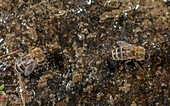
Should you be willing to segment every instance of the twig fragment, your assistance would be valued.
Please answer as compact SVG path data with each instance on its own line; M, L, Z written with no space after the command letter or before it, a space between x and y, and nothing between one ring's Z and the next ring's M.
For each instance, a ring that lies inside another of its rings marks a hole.
M10 53L7 53L7 54L0 56L0 58L1 58L14 54L19 52L23 50L21 49L18 50Z
M23 106L26 106L25 101L25 87L21 79L21 77L22 77L20 73L18 73L19 82L20 88L20 93L23 104Z

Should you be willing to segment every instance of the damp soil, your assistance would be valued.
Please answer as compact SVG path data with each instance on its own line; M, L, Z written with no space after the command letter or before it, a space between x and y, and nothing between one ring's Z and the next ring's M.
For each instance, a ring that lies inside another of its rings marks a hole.
M0 98L0 105L16 106L25 103L30 106L45 105L49 106L62 105L74 106L75 105L129 105L133 106L140 105L168 105L169 101L169 77L170 63L169 32L170 34L169 7L170 3L165 0L140 0L136 1L130 0L123 1L119 0L51 0L1 0L0 7L0 86L4 84L5 86L3 90L7 93L7 98ZM22 75L22 81L25 89L23 95L26 99L23 103L21 96L21 90L23 90L20 86L18 73L14 71L14 66L16 61L32 51L35 47L43 47L46 57L44 61L40 63L28 77ZM112 60L109 55L113 49L119 46L115 43L118 41L123 41L136 46L142 46L148 51L147 54L150 54L150 58L140 61L133 59L129 62L126 62L129 60L119 61ZM13 53L7 56L2 56L11 52ZM21 51L14 53L13 52L21 49Z

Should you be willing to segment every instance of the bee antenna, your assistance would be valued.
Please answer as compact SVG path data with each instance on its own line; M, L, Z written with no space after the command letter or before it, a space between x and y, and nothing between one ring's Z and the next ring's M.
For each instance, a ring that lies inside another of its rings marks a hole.
M39 47L44 53L46 56L47 52L46 48L41 46L42 47Z
M169 35L167 35L165 39L162 43L162 45L167 42L168 42L168 39Z
M146 54L145 58L148 60L150 57L150 50L146 49Z

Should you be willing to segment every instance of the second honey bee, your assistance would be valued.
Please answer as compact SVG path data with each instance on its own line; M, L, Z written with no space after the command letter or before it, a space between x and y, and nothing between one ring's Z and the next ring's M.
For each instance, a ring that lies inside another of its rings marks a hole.
M16 62L14 67L15 71L21 74L25 73L23 74L26 76L27 76L31 74L34 70L38 64L38 63L42 62L45 58L45 55L42 49L40 48L37 48L33 49L31 53L28 54L17 61Z
M109 56L109 58L110 56L112 60L124 60L135 59L137 61L141 61L146 59L147 57L148 59L148 54L147 50L143 47L139 46L135 46L131 44L129 44L123 41L118 41L116 42L119 46L119 47L114 49Z

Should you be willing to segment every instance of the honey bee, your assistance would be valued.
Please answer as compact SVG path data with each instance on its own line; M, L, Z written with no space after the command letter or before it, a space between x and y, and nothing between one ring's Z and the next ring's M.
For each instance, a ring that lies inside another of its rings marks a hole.
M45 58L45 55L42 49L40 48L36 48L32 50L32 52L26 55L17 61L16 62L14 67L15 71L21 74L25 73L23 74L26 76L27 76L31 74L34 70L38 64L38 63L42 62Z
M135 59L137 61L141 61L146 59L147 57L148 59L148 52L144 47L132 45L133 44L129 44L126 42L122 41L118 41L115 43L117 43L119 47L114 49L109 56L110 58L111 56L112 60L122 60L120 61L125 60Z

